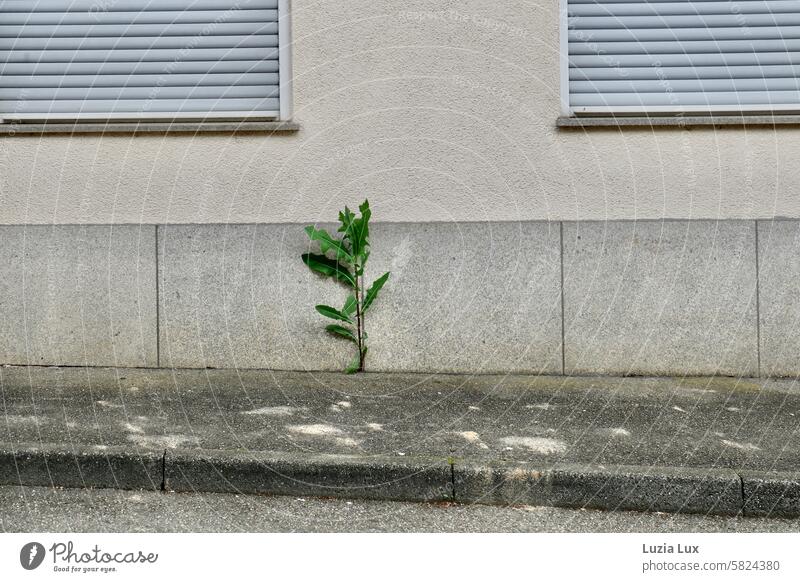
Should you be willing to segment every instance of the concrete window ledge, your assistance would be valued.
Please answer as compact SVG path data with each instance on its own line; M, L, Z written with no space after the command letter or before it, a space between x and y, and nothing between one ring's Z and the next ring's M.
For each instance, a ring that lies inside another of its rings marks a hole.
M674 127L678 128L711 126L712 127L735 126L741 127L756 126L779 126L800 125L800 115L749 115L709 116L684 116L649 117L645 116L633 117L615 116L605 117L559 117L556 124L558 128L571 129L605 128L616 127Z
M28 134L76 134L99 133L105 134L114 133L139 134L146 133L207 133L212 132L235 133L257 132L266 134L296 132L301 128L297 122L257 121L238 122L234 121L195 121L159 122L72 122L28 123L9 121L0 124L0 137Z

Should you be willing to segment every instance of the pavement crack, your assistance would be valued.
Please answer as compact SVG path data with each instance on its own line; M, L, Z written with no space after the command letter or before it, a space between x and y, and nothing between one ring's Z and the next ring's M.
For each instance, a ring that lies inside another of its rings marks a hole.
M745 494L745 488L744 479L741 474L737 473L737 477L739 478L740 484L740 495L741 505L740 514L743 515L745 514L745 507L746 503Z
M164 492L166 491L166 461L167 451L165 448L162 457L161 469L162 473L161 487L161 491Z
M457 498L456 491L455 468L455 459L451 457L448 460L450 467L451 493L452 501L456 502Z

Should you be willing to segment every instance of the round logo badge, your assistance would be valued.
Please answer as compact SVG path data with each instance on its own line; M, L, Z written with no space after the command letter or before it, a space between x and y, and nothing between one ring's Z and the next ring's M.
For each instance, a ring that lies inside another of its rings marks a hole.
M43 545L37 542L30 542L23 546L20 553L20 562L23 568L27 570L33 570L40 566L45 557L45 549Z

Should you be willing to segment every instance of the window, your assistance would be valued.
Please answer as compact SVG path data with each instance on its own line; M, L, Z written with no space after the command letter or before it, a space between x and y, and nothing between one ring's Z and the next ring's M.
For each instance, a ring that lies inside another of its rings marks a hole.
M289 0L3 0L0 4L0 120L166 119L255 118L287 120L291 118L291 72Z
M562 113L566 115L619 114L673 114L683 112L727 113L800 112L800 2L783 0L562 0L561 14L562 38Z

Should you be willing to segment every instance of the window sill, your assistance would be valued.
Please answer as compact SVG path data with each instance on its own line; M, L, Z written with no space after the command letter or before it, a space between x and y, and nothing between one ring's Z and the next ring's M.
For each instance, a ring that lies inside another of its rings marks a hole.
M41 135L46 134L85 134L98 133L105 134L114 133L118 134L169 133L208 133L212 132L223 133L277 133L296 132L301 128L297 122L213 121L139 122L56 122L42 123L20 122L9 120L0 124L0 137L27 134Z
M685 115L683 116L657 116L649 117L645 116L633 117L618 116L602 117L559 117L556 123L557 127L567 129L611 128L616 127L676 127L680 128L691 127L713 127L736 126L740 127L757 126L773 126L800 125L800 115L745 115L691 116Z

